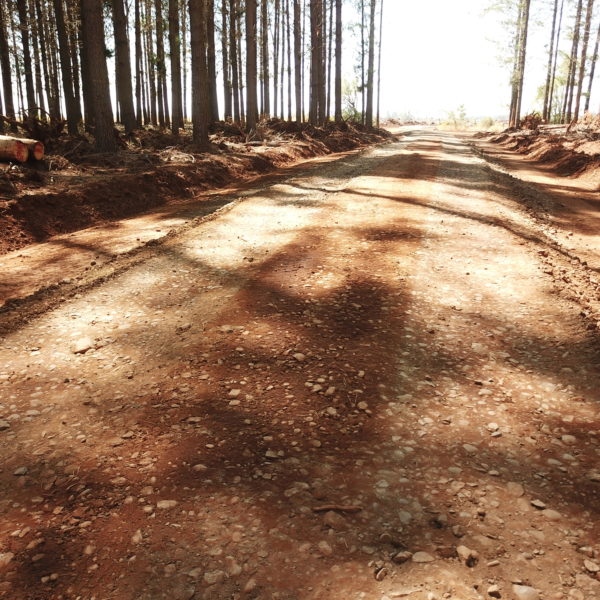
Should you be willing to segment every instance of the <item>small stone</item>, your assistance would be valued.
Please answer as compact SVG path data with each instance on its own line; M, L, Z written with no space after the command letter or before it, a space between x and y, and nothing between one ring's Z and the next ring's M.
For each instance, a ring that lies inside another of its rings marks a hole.
M225 566L227 574L231 577L237 576L241 574L243 569L232 556L227 556L225 559Z
M593 471L587 474L590 481L595 482L600 482L600 472L598 471Z
M71 347L71 352L74 354L83 354L93 348L95 342L91 338L87 337L83 337L73 343Z
M348 528L348 521L341 515L334 511L329 511L324 514L323 520L324 524L334 530L342 531Z
M11 562L15 555L11 552L7 552L5 553L0 553L0 568L4 568L5 567Z
M362 401L357 404L357 408L360 410L366 411L368 408L368 403L364 401Z
M193 466L192 469L197 472L201 472L206 471L208 467L205 465L200 463Z
M325 541L321 541L318 545L318 548L322 555L329 556L333 554L333 550L329 544L329 543Z
M241 392L241 390L239 389L231 389L229 392L228 396L232 398L234 398L238 397Z
M467 567L472 567L476 565L479 559L479 555L477 551L472 550L467 547L463 545L457 546L457 553L460 559L464 562Z
M306 358L306 356L302 353L298 352L298 353L293 354L293 358L297 360L299 362L303 362Z
M331 407L331 406L326 408L326 414L330 416L337 416L338 414L337 410L335 407Z
M470 444L463 444L463 449L467 452L471 454L476 453L478 450L479 449L475 446Z
M435 561L435 557L428 553L426 552L420 551L413 554L412 558L412 562L419 563L426 563Z
M531 501L531 505L540 510L544 510L546 508L546 504L542 501L538 499Z
M392 556L392 561L397 564L401 564L406 562L412 559L413 555L411 552L407 551L401 551Z
M565 444L570 445L575 444L577 440L576 436L570 435L563 435L562 434L561 439Z
M488 587L487 592L488 596L495 598L501 598L501 596L500 589L498 585L492 585Z
M331 387L328 387L325 393L326 396L331 396L335 394L336 390L337 389L333 386L329 386Z
M388 573L388 569L384 567L380 567L382 568L377 569L374 574L376 581L382 581L387 577Z
M28 470L28 468L24 466L21 466L14 471L13 475L16 476L23 476L27 474Z
M514 482L508 482L506 487L509 494L515 497L519 497L523 496L525 492L524 488L521 484Z
M143 538L142 533L140 529L138 529L134 534L131 539L132 543L137 544L142 542Z
M247 581L244 587L244 592L248 593L251 592L256 589L257 585L256 579L252 578Z
M178 501L174 500L162 500L157 502L157 508L166 510L169 509L173 508L178 505Z
M514 584L512 587L513 593L515 597L515 600L539 600L539 593L536 589L529 586L519 585Z
M0 420L0 431L10 429L10 423L4 420Z
M596 563L588 560L584 560L584 565L587 571L591 573L596 573L600 572L600 566Z
M497 423L493 422L489 423L488 423L486 427L487 427L488 431L493 432L497 431L499 429L499 425Z
M191 570L187 573L188 576L194 579L198 579L203 573L203 568L199 567L198 567Z
M206 572L203 578L207 585L213 585L221 582L225 579L226 575L223 571L219 570L214 571Z
M550 509L545 509L542 514L548 519L554 521L560 520L561 519L561 515L558 511Z

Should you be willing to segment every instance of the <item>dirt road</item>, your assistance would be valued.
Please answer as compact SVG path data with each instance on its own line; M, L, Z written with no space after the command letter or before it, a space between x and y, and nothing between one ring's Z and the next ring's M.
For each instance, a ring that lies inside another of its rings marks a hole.
M255 190L214 217L147 248L122 272L17 328L0 340L0 444L2 451L0 515L0 597L19 599L173 600L241 598L303 600L440 599L592 600L600 598L600 448L598 331L590 310L581 307L594 291L593 272L563 251L547 227L460 139L433 131L417 131L397 141Z

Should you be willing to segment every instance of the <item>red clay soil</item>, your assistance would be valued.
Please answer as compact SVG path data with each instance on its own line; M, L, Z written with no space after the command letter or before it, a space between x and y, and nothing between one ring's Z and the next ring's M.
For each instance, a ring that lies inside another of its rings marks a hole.
M265 139L247 142L239 130L223 127L212 136L213 152L208 154L195 154L188 141L177 147L167 145L178 139L156 132L148 142L148 136L137 140L137 145L112 156L92 154L88 142L71 138L55 146L55 150L63 154L48 154L45 163L50 172L28 167L7 166L0 173L0 255L58 235L133 216L157 207L180 203L194 198L197 192L225 186L235 181L245 180L310 157L349 150L384 140L391 135L382 130L368 132L345 124L338 126L331 124L322 129L301 125L272 121L262 134Z

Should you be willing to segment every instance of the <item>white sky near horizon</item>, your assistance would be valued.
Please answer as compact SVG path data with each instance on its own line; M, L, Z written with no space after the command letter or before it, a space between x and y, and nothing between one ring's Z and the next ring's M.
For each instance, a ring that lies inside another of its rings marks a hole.
M385 0L382 66L382 114L412 115L417 118L443 118L463 103L469 117L504 116L508 113L510 68L499 61L503 43L508 49L509 34L501 22L503 17L496 12L485 12L488 0ZM553 3L549 0L533 0L525 80L525 89L522 115L542 107L535 103L538 88L545 80L547 55L546 50L550 35L551 17L548 8ZM592 98L592 109L598 104L594 101L600 97L597 88ZM564 16L570 18L573 9L570 5ZM568 47L569 43L563 30L563 39ZM600 86L597 75L594 86Z

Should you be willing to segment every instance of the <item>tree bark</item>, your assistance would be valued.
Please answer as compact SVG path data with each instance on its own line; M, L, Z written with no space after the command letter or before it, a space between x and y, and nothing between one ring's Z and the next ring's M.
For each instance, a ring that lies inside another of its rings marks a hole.
M241 119L240 108L239 77L238 64L237 41L237 0L230 0L230 51L232 71L233 110L233 118L236 123L240 123Z
M379 129L380 125L381 94L381 76L382 54L383 30L383 10L384 0L380 0L380 11L379 34L378 62L377 73L377 104L376 125Z
M232 100L231 71L229 61L228 34L228 19L227 0L222 0L221 7L221 19L222 23L221 38L221 48L222 62L224 93L224 118L226 121L232 118Z
M590 101L591 95L598 55L600 44L600 22L597 30L596 39L593 56L592 57L590 72L588 87L586 98L584 111L587 112L589 111Z
M171 104L172 112L171 127L173 135L178 135L180 129L183 125L182 107L181 74L180 40L179 23L179 4L178 0L169 0L169 43L171 67Z
M269 31L268 4L268 0L262 0L261 9L261 67L262 77L261 96L262 112L263 116L268 117L271 111L270 90L269 55Z
M189 0L190 32L190 38L192 65L192 108L193 140L200 150L207 150L209 145L209 122L210 100L208 89L207 49L206 10L206 0Z
M6 14L7 7L6 0L0 0L0 65L2 72L2 78L4 97L5 112L7 117L14 119L15 117L14 102L12 80L12 74L6 24L7 12ZM16 126L11 124L10 129L16 132Z
M554 54L553 66L552 71L552 78L550 87L550 91L548 103L548 107L549 119L552 119L552 108L554 96L556 73L558 61L558 56L559 46L561 34L563 15L564 4L564 0L561 0L561 6L559 18Z
M157 82L157 95L159 107L159 123L162 128L164 126L169 127L169 113L167 97L168 97L167 86L167 76L165 55L164 48L164 23L162 11L162 0L155 0L156 45L157 51L156 60Z
M376 0L370 0L370 14L369 37L368 67L367 78L367 96L366 119L366 127L373 128L374 86L374 68L375 46L375 26Z
M35 92L33 80L31 52L29 33L29 22L27 0L17 0L17 9L18 9L24 67L24 73L26 89L27 105L26 109L29 114L32 114L36 105L35 98Z
M295 98L296 120L299 123L303 121L302 106L302 22L301 24L302 17L300 0L294 0L294 23L293 27L294 33L294 59L295 71Z
M211 122L215 122L219 120L219 112L217 86L216 65L215 34L214 7L214 0L207 0L207 62L209 82L210 109Z
M257 107L257 54L256 31L257 4L256 0L246 0L246 77L247 99L246 131L250 132L256 129L258 112Z
M575 85L575 80L577 68L577 60L580 35L582 8L582 0L578 0L577 11L575 21L575 26L570 60L569 65L569 72L567 80L567 87L565 99L564 114L564 121L570 122L572 117L572 107Z
M123 0L112 0L113 10L113 20L115 43L115 63L119 110L120 118L127 134L135 129L136 123L133 100L132 79L129 42L127 32L128 24L123 2Z
M114 128L113 115L109 90L109 84L104 36L102 5L101 0L81 0L82 45L85 49L85 56L86 62L82 66L88 75L90 87L89 94L85 101L90 106L94 116L94 135L99 151L113 152L117 149Z
M135 0L134 11L134 25L135 47L135 60L136 82L135 94L136 98L136 123L138 127L142 127L142 123L146 121L143 117L143 106L142 102L143 92L143 78L142 57L141 34L140 0Z
M550 88L552 73L552 67L554 51L555 34L558 9L558 0L554 0L553 18L552 23L550 45L548 55L548 60L546 81L544 94L543 111L542 116L545 121L548 121L549 115L549 111L548 102L550 94Z
M590 33L594 0L588 0L587 7L582 47L579 70L579 75L577 85L577 90L575 107L574 112L574 121L577 122L579 114L583 89L583 82L585 75L587 60L587 55Z

